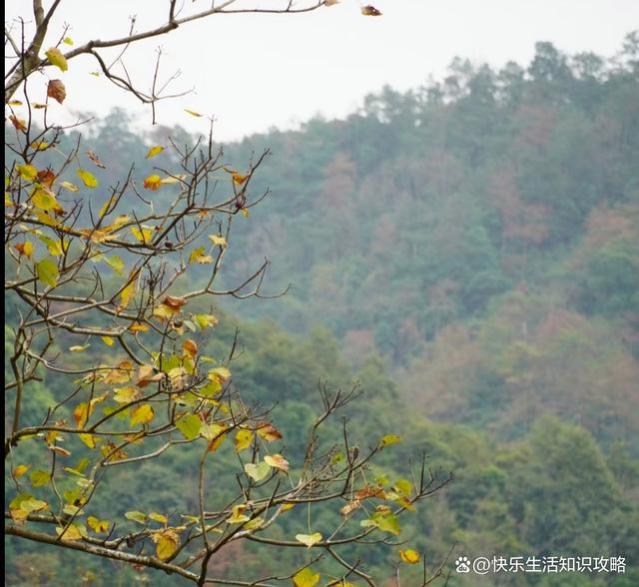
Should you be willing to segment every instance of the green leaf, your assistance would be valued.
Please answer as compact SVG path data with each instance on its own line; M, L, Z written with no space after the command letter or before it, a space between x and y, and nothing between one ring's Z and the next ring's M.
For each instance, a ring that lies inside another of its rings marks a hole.
M300 542L309 548L322 541L322 535L317 532L310 535L302 534L298 534L295 536L296 540Z
M195 439L199 435L202 423L201 419L196 414L190 414L180 418L176 423L176 426L187 440Z
M36 264L36 272L39 280L51 287L56 287L59 276L58 268L56 263L50 259L44 259Z
M30 473L29 478L31 483L33 487L41 487L47 485L51 479L49 471L39 470L35 470Z
M251 463L244 464L244 468L247 475L257 482L261 481L269 475L271 468L266 462L261 462L257 464Z
M147 520L147 516L143 513L138 511L129 511L124 514L125 518L143 524L145 524Z
M401 532L398 521L396 517L393 513L387 513L385 514L375 514L372 519L375 525L381 530L398 536Z

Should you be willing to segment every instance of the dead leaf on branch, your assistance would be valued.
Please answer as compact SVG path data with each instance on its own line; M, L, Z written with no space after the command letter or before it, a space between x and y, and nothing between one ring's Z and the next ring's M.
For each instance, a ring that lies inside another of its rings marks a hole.
M47 96L55 99L58 103L63 104L64 100L66 97L66 89L62 81L58 79L49 81L47 89Z
M371 5L366 5L361 8L361 11L362 15L369 16L380 16L383 14L378 9Z
M98 167L102 169L106 169L106 167L101 161L97 155L93 150L89 149L87 152L87 155L92 162Z

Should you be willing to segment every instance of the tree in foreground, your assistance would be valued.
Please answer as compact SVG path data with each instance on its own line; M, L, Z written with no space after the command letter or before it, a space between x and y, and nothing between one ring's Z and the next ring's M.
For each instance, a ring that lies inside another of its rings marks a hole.
M128 48L137 41L163 35L193 20L241 12L293 14L336 4L327 0L265 8L227 0L200 12L171 0L166 3L167 21L153 30L138 32L133 23L127 36L110 40L91 40L76 48L66 31L49 31L51 19L63 2L55 0L47 7L35 0L32 14L5 26L5 45L14 50L6 69L5 94L8 157L5 169L5 295L9 318L7 324L5 481L9 488L5 533L19 539L51 545L181 576L197 584L266 586L283 583L298 586L376 584L358 553L376 543L395 547L398 565L420 563L420 553L399 542L400 517L447 482L432 475L423 462L407 478L391 479L370 472L377 454L402 439L394 434L385 435L364 451L353 445L345 420L331 425L335 415L358 395L358 389L332 391L320 385L322 410L309 431L301 462L289 462L270 409L246 404L233 382L232 365L237 350L237 335L223 357L201 353L202 342L215 335L218 321L210 302L220 296L261 297L267 260L234 287L219 286L220 267L231 242L231 226L265 197L249 188L267 153L256 157L240 170L227 165L211 134L188 147L172 141L149 148L147 159L168 162L142 178L133 167L122 177L113 177L97 153L83 150L80 138L71 143L67 128L50 121L49 105L66 100L65 81L56 78L82 54L95 58L103 77L152 107L165 96L159 84L159 52L151 90L141 91L128 74L123 59ZM195 451L199 457L192 468L197 497L193 512L128 511L119 519L99 507L112 469L135 468L152 459L163 460L179 449ZM220 551L239 540L300 552L295 564L273 576L251 577L212 576L211 567ZM237 455L234 492L219 492L206 474L207 464L216 459L225 440ZM290 511L304 507L309 519L307 532L285 537L271 532ZM313 527L311 511L334 504L341 515L331 533L323 535ZM55 383L50 402L39 411L34 396L43 383ZM423 585L443 575L443 565L430 570L423 561ZM203 266L208 276L200 284L192 273ZM379 16L378 10L366 5L363 15ZM110 65L103 50L118 51ZM107 195L97 176L109 177Z

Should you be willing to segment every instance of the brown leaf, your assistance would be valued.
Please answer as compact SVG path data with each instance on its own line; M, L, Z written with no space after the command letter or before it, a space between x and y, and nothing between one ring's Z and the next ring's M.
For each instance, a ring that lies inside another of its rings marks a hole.
M367 5L361 8L361 13L366 16L381 16L382 14L378 9L371 5Z
M192 359L194 359L198 352L198 347L196 342L190 339L183 342L183 354L190 357Z
M267 422L258 424L257 432L260 437L268 442L274 441L282 438L282 435L277 428L271 424Z
M149 365L142 365L139 369L137 378L136 385L141 388L145 387L151 383L163 380L165 376L165 374L156 370L153 366Z
M97 155L93 150L89 149L87 152L87 155L92 162L98 167L102 169L106 169L106 167L101 161Z
M48 168L38 171L37 178L40 183L50 188L51 188L56 176L55 175L50 167L46 167Z
M361 489L356 492L354 496L356 500L362 500L373 497L384 498L385 494L383 488L378 486L366 485Z
M167 295L162 301L161 303L167 306L173 310L178 311L188 302L185 299L178 297Z
M66 97L66 89L62 81L58 79L49 81L47 89L47 96L48 96L54 99L61 105Z
M13 125L16 129L24 132L27 129L26 124L24 120L18 118L12 114L12 115L9 116L9 119Z
M340 509L340 514L345 517L361 506L361 502L358 500L354 500L349 502L344 506Z

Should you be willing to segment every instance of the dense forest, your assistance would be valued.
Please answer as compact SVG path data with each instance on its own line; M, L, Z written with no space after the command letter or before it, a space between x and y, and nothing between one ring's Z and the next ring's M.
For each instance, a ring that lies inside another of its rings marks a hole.
M294 131L275 130L224 146L226 158L238 167L268 148L271 154L254 179L253 190L268 192L263 202L237 219L222 276L226 283L238 283L267 257L272 262L265 288L274 298L221 303L215 312L224 318L211 337L200 342L214 356L228 347L238 326L241 346L234 380L246 399L272 406L290 456L302 446L317 405L317 386L347 387L357 382L363 394L347 414L363 446L385 433L401 433L405 441L381 456L388 470L425 450L434 476L454 478L405 521L404 534L436 566L455 546L455 555L541 555L625 556L628 566L625 574L450 576L450 586L629 587L639 584L639 58L639 34L633 32L613 59L587 53L566 56L550 43L538 43L533 60L525 66L510 62L499 70L456 58L446 78L402 94L390 88L366 97L361 108L343 120L313 119ZM8 585L179 585L180 579L56 551L7 541ZM193 508L196 488L188 473L196 453L185 449L128 471L114 470L101 505L105 512L124 512L143 503L149 511L182 512ZM133 132L125 111L117 110L85 134L86 147L112 155L109 167L100 177L125 175L133 160L141 175L153 168L143 157L150 144L195 141L181 129L158 126L148 135ZM219 576L240 568L277 571L283 554L249 544L224 550L212 562ZM62 393L59 382L49 376L30 399L33 414ZM232 480L224 477L224 464L236 457L227 445L210 477L223 495ZM383 560L372 545L366 567L382 569L397 562L386 553ZM282 535L304 527L305 511L281 522ZM340 515L328 508L315 515L320 529ZM11 344L11 328L5 327L5 345ZM411 586L410 570L401 584ZM88 353L109 353L93 346Z

